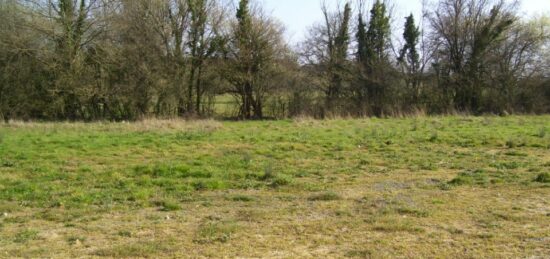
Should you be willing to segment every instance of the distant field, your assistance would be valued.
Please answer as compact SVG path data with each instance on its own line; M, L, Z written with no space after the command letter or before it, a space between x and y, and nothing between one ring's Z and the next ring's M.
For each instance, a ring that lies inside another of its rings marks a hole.
M308 119L258 122L176 121L149 121L126 124L104 123L17 123L0 126L0 257L238 257L317 258L352 257L461 257L547 257L550 252L550 116L447 117L395 119L335 120L317 121Z

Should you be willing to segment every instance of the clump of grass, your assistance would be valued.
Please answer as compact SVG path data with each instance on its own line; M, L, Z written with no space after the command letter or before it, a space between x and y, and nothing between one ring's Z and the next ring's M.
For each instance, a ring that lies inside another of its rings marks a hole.
M428 140L428 141L434 143L432 142L436 142L439 138L439 136L437 132L433 132L430 136Z
M538 175L537 176L534 180L535 182L542 183L550 183L550 173L546 172L545 173L541 173Z
M215 190L227 189L228 183L225 181L217 179L198 179L200 180L193 181L192 185L196 191Z
M352 258L371 258L373 257L373 253L371 251L367 250L353 250L346 252L345 256Z
M160 207L159 209L162 211L176 211L181 209L180 205L176 201L169 199L165 199L167 200L161 200L153 201L153 204L156 206Z
M0 167L11 168L15 166L15 163L9 160L0 160Z
M546 128L542 127L543 128L540 128L537 134L538 137L540 138L544 138L546 136L547 132ZM0 138L1 139L1 136ZM0 142L1 144L1 141Z
M272 187L276 188L281 186L285 186L290 184L292 183L292 179L290 176L284 175L277 175L271 182L269 185Z
M112 247L101 249L96 250L93 254L96 256L108 257L121 258L126 258L130 257L134 258L141 257L150 257L155 254L157 258L161 253L167 253L171 251L170 247L164 243L160 242L140 242L136 243L119 245Z
M421 210L413 208L406 207L396 208L396 212L401 215L410 215L416 217L428 217L429 215L430 214L426 211Z
M522 166L522 164L518 162L514 161L510 161L512 162L501 162L491 163L490 166L497 169L502 170L508 169L508 170L521 168Z
M508 183L518 182L519 176L513 172L501 171L492 172L488 172L482 169L471 171L467 171L459 173L457 177L446 183L450 186L475 185L486 186L489 184Z
M17 233L14 238L14 242L17 243L25 243L31 240L35 240L38 239L38 231L28 229Z
M264 172L263 175L259 179L264 181L272 179L276 177L276 173L274 172L273 167L271 164L269 164L264 168Z
M515 151L511 151L509 152L503 153L507 156L524 157L528 157L528 154L520 152Z
M524 140L518 139L508 139L505 144L507 148L511 148L522 147L526 146L526 144Z
M460 173L457 177L448 182L449 185L454 186L470 185L479 184L486 184L488 181L488 179L486 171L479 169L478 170L472 171L468 171Z
M256 199L255 197L244 195L236 195L232 197L230 197L230 200L238 202L248 202L255 201Z
M410 223L394 223L396 222L389 224L391 223L381 225L381 224L378 225L373 227L374 232L375 231L382 232L402 232L417 233L421 233L426 231L423 228L417 227L413 225Z
M87 239L84 237L75 236L71 236L67 238L67 242L71 245L73 245L84 242Z
M132 237L132 233L130 231L124 230L120 230L122 231L118 231L117 235L121 237Z
M194 242L201 244L207 244L219 242L221 243L225 243L229 241L237 230L237 225L232 222L208 222L199 226Z
M251 164L252 160L252 156L250 154L246 153L243 156L242 161L243 165L245 168L249 168Z
M208 137L213 133L209 131L195 130L191 130L193 131L187 131L181 132L176 134L176 140L181 141L195 141L204 139Z
M260 180L269 182L269 186L276 188L277 187L288 185L292 182L292 180L290 176L275 173L271 164L269 164L265 167L264 172L264 174L259 178Z
M326 191L328 192L319 193L314 195L308 198L310 199L307 200L314 201L329 201L340 200L341 198L341 196L340 195L336 193L331 191Z

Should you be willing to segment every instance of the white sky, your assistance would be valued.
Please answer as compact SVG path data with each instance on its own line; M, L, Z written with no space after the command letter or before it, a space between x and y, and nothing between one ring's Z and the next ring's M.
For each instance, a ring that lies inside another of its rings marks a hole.
M320 4L321 0L258 0L266 10L271 13L285 24L287 29L287 36L291 42L298 42L302 40L308 27L322 19L322 15L320 9ZM526 17L532 16L538 14L550 14L550 0L523 0L521 3L521 13ZM395 18L402 17L404 22L404 17L411 13L415 14L415 18L418 18L421 12L421 0L392 0L395 6ZM345 0L325 0L329 3L345 2ZM396 23L402 23L397 19Z

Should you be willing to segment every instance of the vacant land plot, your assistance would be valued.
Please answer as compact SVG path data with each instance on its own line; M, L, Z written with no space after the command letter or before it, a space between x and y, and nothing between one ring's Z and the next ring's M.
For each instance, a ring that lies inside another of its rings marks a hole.
M0 257L274 257L285 258L308 257L544 257L550 255L550 116L526 116L522 117L454 117L315 121L307 119L269 122L157 121L125 124L103 123L17 123L0 126Z

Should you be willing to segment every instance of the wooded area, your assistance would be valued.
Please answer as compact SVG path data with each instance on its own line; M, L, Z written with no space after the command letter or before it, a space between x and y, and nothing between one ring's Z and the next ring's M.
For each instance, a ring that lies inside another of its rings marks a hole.
M0 119L77 120L132 120L150 117L212 117L217 96L232 95L239 108L235 116L241 119L278 118L297 116L311 116L319 118L330 116L387 116L420 113L435 114L462 112L475 114L550 113L550 17L520 17L516 2L485 0L441 0L424 6L423 17L393 17L390 4L382 1L353 1L332 7L320 4L324 19L311 27L305 41L293 47L284 37L284 26L255 2L218 0L0 0ZM392 31L392 24L401 24L399 31Z

